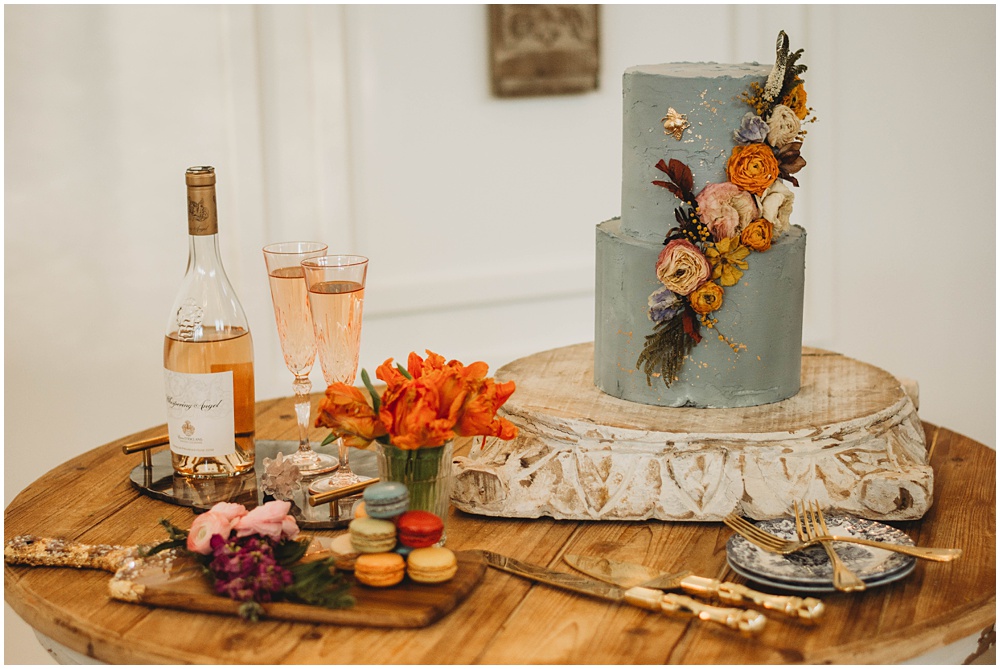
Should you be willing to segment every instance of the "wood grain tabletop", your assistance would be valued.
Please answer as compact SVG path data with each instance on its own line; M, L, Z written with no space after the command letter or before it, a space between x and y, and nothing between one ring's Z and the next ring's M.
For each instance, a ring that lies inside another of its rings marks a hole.
M490 569L465 601L441 620L423 629L396 630L271 621L248 623L237 618L147 607L109 599L107 572L57 568L5 567L5 601L36 630L75 651L109 663L290 663L550 664L889 663L912 658L984 630L995 623L996 507L995 452L948 429L924 424L935 475L935 504L921 521L893 523L920 545L963 548L964 556L951 563L920 562L908 578L858 594L833 593L822 598L828 610L819 625L810 626L771 614L766 629L754 639L698 620L671 617L575 595ZM454 550L486 549L570 573L561 556L570 553L603 556L672 571L690 569L700 575L745 582L726 566L725 545L731 531L720 523L555 521L550 519L518 520L482 517L452 510L448 523L448 547ZM5 540L28 533L92 543L147 544L162 541L161 517L186 528L192 520L192 511L142 496L129 485L128 474L140 459L121 454L121 444L163 431L161 426L94 449L52 470L19 494L5 511ZM257 439L295 439L296 427L291 397L257 403Z

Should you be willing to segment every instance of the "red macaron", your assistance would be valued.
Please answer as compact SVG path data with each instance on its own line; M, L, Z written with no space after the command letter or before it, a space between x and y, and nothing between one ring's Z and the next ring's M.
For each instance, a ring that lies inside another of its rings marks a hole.
M398 541L405 546L412 548L422 548L432 546L440 540L443 532L443 520L435 514L421 510L410 510L401 515L396 519Z

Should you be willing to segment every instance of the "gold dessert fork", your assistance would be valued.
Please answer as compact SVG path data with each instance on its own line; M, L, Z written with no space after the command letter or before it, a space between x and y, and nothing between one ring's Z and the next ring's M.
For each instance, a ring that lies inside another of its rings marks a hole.
M765 531L746 520L737 513L733 513L723 519L725 524L748 541L769 552L784 555L790 554L825 541L841 541L874 547L923 559L942 562L948 562L961 556L963 550L955 548L939 548L911 546L875 541L858 537L846 536L822 536L810 541L788 540Z
M866 587L864 582L846 566L828 541L820 541L817 537L829 534L825 525L825 521L821 524L814 514L813 504L803 503L801 509L798 501L793 501L793 509L795 517L796 531L801 541L819 541L829 557L833 571L833 585L837 590L848 592L863 591ZM818 501L814 506L818 510Z

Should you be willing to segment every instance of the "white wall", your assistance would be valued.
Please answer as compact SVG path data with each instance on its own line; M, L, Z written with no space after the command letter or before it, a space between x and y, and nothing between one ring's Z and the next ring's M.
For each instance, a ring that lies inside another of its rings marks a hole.
M485 359L493 368L525 354L592 339L594 225L620 212L621 71L631 64L688 60L772 62L774 37L783 27L806 52L808 98L820 118L810 131L794 219L809 229L805 343L830 348L920 380L922 417L995 446L995 8L914 6L641 6L602 7L601 90L580 96L501 100L489 94L486 9L481 6L6 6L5 11L5 350L4 504L52 466L92 447L164 421L160 340L186 260L183 170L191 164L214 164L218 172L221 240L226 267L248 313L255 340L258 399L290 393L290 376L280 361L260 247L271 241L313 237L371 258L361 365L427 348L464 360ZM6 617L6 661L32 661L33 646Z

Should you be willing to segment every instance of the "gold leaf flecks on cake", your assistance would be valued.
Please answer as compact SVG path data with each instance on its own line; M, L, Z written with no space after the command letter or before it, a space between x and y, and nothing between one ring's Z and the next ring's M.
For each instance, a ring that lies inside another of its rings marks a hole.
M665 134L671 135L679 142L682 138L684 130L690 127L685 115L678 112L670 106L666 115L662 120Z

